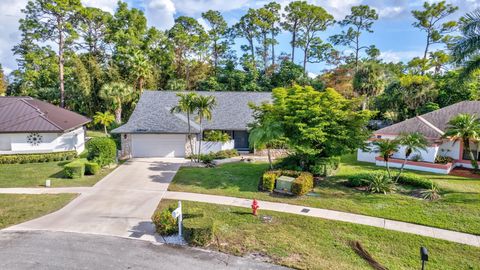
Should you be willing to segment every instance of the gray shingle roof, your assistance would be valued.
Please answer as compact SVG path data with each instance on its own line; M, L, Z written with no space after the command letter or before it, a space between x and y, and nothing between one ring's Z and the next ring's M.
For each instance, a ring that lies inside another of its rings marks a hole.
M431 138L441 138L439 131L444 132L447 128L449 120L461 113L465 113L474 114L480 117L480 101L463 101L458 103L424 114L419 117L415 117L375 131L374 134L386 134L397 135L403 132L405 133L418 132L422 133L425 136ZM423 121L422 121L422 118L428 122ZM433 126L429 126L428 123Z
M181 114L174 114L170 113L170 109L177 104L179 91L144 91L135 109L127 123L111 132L116 133L187 133L188 128L186 116ZM248 104L251 102L257 104L271 101L271 92L208 92L198 91L194 93L201 95L208 95L215 96L217 103L212 113L212 120L203 122L204 129L230 130L246 130L248 123L253 122L252 112ZM192 132L197 133L199 132L198 124L192 123Z

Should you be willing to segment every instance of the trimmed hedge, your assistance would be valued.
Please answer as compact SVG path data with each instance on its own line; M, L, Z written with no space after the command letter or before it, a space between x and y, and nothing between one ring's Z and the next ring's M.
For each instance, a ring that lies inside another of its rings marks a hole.
M398 183L415 187L426 189L431 189L432 187L437 185L433 182L429 180L415 175L407 174L403 174L398 178Z
M275 188L275 183L276 179L280 176L280 171L268 171L263 174L262 179L261 185L263 190L272 192Z
M358 174L349 175L347 179L346 185L349 187L359 187L368 186L369 182L369 178L370 180L372 177L372 173L356 173Z
M321 176L329 176L333 174L338 168L340 163L340 157L330 157L326 158L321 158L316 161L314 165L310 166L310 173L311 171L314 175Z
M100 165L94 162L85 162L85 174L90 175L96 175L100 170Z
M430 180L418 176L405 173L399 177L398 182L399 184L406 185L414 187L426 189L431 189L432 185L436 186L436 184ZM346 185L350 187L355 187L368 186L372 179L379 174L386 175L386 173L378 171L379 172L363 173L359 173L348 176ZM396 175L393 175L393 179L395 179Z
M294 181L292 184L292 193L298 196L304 195L305 194L309 192L313 189L314 183L313 175L310 173L306 172L302 172Z
M63 152L46 153L32 154L22 154L4 155L0 155L0 164L14 164L35 163L48 162L59 161L70 160L74 159L77 155L76 151L65 151Z
M161 235L172 235L176 233L178 233L178 227L177 220L173 217L171 213L176 209L173 205L166 208L161 211L156 211L152 217L152 220L156 228L156 232L160 234Z
M68 178L72 178L72 179L76 178L80 178L84 176L85 172L85 162L81 160L77 160L64 165L64 175Z
M214 220L212 218L204 217L202 218L188 218L183 220L183 224L184 234L185 239L189 244L197 246L206 246L213 241L216 228Z
M116 147L115 141L107 137L98 137L94 138L87 142L87 147L88 153L87 160L93 161L97 163L102 167L110 164L115 162L117 148Z
M202 162L207 164L212 162L213 160L218 159L225 159L237 156L239 156L239 154L237 150L236 149L233 149L229 150L222 150L217 152L205 154L201 154L200 157L200 159ZM199 156L196 154L192 155L187 157L189 158L192 157L195 159Z

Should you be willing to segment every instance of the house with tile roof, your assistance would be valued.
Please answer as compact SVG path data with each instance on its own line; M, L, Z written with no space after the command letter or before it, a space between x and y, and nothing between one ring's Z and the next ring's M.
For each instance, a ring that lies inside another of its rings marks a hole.
M187 136L188 132L188 121L186 115L181 113L171 113L171 109L178 104L179 97L177 95L180 91L144 91L127 123L113 130L112 133L121 134L122 150L122 155L126 157L185 157L191 153ZM248 124L254 121L249 103L260 104L264 102L270 102L272 98L270 92L229 92L225 91L215 92L209 92L197 91L196 94L214 96L217 103L212 112L212 120L203 122L203 131L216 130L229 134L231 140L225 143L202 142L202 153L215 152L221 150L234 149L249 151L248 132ZM190 119L191 131L195 136L194 149L200 136L200 127L195 119Z
M464 101L418 116L414 117L378 130L373 133L370 143L377 139L394 139L402 133L409 133L418 132L424 135L430 143L426 151L421 151L412 155L404 168L416 170L447 174L455 167L462 167L471 168L469 155L463 151L463 142L455 142L447 138L442 138L448 126L448 121L459 114L474 114L480 117L480 101ZM366 151L359 149L357 153L357 160L374 163L379 166L385 166L383 159L374 151ZM400 147L399 151L394 154L390 162L390 167L400 167L403 162L405 147ZM450 157L453 161L446 164L435 163L437 156ZM479 155L480 151L477 143L471 143L470 148Z
M85 148L85 125L91 121L90 119L74 112L64 109L43 101L29 97L0 97L0 155L5 154L20 154L43 153L70 151L76 150L80 154Z

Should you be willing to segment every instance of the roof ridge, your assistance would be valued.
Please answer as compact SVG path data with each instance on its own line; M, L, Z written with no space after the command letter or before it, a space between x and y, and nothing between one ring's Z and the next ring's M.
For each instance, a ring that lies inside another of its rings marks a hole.
M48 122L53 125L61 131L63 131L63 129L57 124L52 121L46 117L45 116L44 112L43 112L37 107L23 99L20 100L24 102L24 103L33 108L39 112L39 116ZM33 98L30 99L33 100Z
M444 132L434 125L425 119L421 116L416 116L418 119L429 127L431 128L438 133L443 136L444 134Z

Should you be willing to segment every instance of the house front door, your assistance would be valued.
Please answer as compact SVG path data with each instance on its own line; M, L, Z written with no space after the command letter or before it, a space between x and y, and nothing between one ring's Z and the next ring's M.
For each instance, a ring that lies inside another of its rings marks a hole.
M234 148L240 150L249 150L248 135L247 131L235 131L233 132L234 144Z

